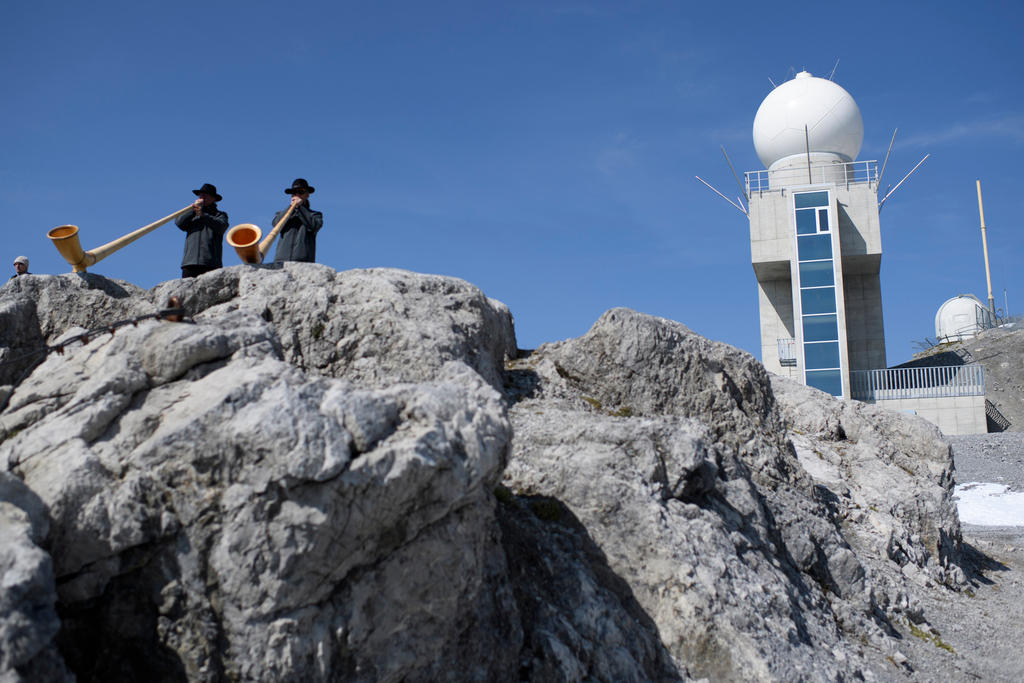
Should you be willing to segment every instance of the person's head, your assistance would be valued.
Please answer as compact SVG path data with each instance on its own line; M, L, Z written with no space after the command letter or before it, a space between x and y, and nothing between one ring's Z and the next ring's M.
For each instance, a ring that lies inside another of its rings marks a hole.
M292 186L284 190L284 192L290 195L297 196L304 200L308 200L310 194L315 193L315 188L309 185L307 181L302 178L294 179Z
M16 272L19 275L23 274L27 272L29 267L29 261L27 257L23 256L19 256L14 259L13 265Z
M209 183L204 183L201 188L193 190L193 193L202 200L204 205L211 205L222 200L222 196L218 194L215 186Z

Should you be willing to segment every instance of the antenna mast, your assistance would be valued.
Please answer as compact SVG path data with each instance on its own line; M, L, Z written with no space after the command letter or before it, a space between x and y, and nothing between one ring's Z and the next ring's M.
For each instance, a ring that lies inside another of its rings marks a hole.
M809 148L809 134L808 127L809 126L805 125L805 142L807 158L808 182L809 184L813 183L812 176L811 164L811 160Z
M911 171L890 191L879 201L878 208L881 209L887 199L919 168L930 155L930 153L925 155Z
M840 60L838 57L835 65L832 71L829 76L829 81L831 81L836 70L839 64Z
M876 187L881 187L881 182L888 160L890 156L891 152L898 129L899 128L894 128L894 132L887 153L883 162L883 165L876 182Z
M698 176L695 176L695 178L728 202L735 207L745 215L749 217L749 212L739 204L730 199L707 182Z
M740 181L736 172L729 158L723 145L721 149L726 160L741 192L742 197L749 202L749 197L743 185Z
M995 318L994 301L992 291L988 250L987 246L986 229L984 218L980 180L976 180L977 187L980 221L986 274L989 310L994 321Z

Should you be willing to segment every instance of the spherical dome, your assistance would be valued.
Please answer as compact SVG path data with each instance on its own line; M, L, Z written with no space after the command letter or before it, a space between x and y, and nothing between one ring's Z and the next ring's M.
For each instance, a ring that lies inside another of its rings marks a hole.
M981 330L992 326L992 317L990 312L977 297L971 294L962 294L945 301L939 308L935 317L935 330L936 338L940 341L955 341L975 337Z
M753 140L758 156L766 167L788 156L807 153L807 137L811 152L835 153L847 161L855 160L863 142L863 124L859 107L847 91L832 81L815 77L805 71L797 74L795 78L775 88L762 102L755 116L753 127ZM805 125L808 133L805 139Z

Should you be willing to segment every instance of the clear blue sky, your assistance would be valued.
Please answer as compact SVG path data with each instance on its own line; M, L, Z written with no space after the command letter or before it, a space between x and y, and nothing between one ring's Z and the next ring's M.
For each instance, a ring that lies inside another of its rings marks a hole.
M974 180L982 179L997 306L1024 313L1024 237L1014 202L1022 192L1021 153L1024 148L1024 4L983 2L748 3L744 2L303 2L42 2L7 3L0 29L0 74L5 85L1 115L0 213L7 270L15 255L27 254L36 274L70 271L44 234L57 224L77 224L88 250L187 205L202 182L216 183L232 225L250 221L267 229L294 177L306 177L317 189L311 204L326 215L318 246L319 261L338 269L384 266L462 277L511 307L521 348L580 335L609 307L624 306L683 322L697 332L759 354L757 301L746 218L693 179L699 174L732 196L739 192L719 150L724 144L739 172L761 169L750 138L754 113L771 88L802 68L826 78L839 59L834 78L859 102L866 129L860 159L883 159L894 128L900 131L884 180L895 183L927 152L932 158L884 205L882 281L889 364L907 360L915 341L934 334L934 313L944 300L964 291L986 298ZM183 235L170 223L89 270L147 287L178 276ZM228 249L225 265L239 262Z

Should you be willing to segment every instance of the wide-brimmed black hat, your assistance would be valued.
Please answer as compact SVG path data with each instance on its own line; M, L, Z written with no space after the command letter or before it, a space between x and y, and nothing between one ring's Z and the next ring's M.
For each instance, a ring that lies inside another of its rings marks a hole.
M307 179L299 178L294 180L292 186L284 190L285 193L290 194L294 194L303 192L307 192L311 194L315 192L315 188L308 185Z
M204 183L202 187L198 189L193 190L193 193L197 196L202 193L212 195L218 202L222 200L222 196L218 194L215 186L209 183Z

